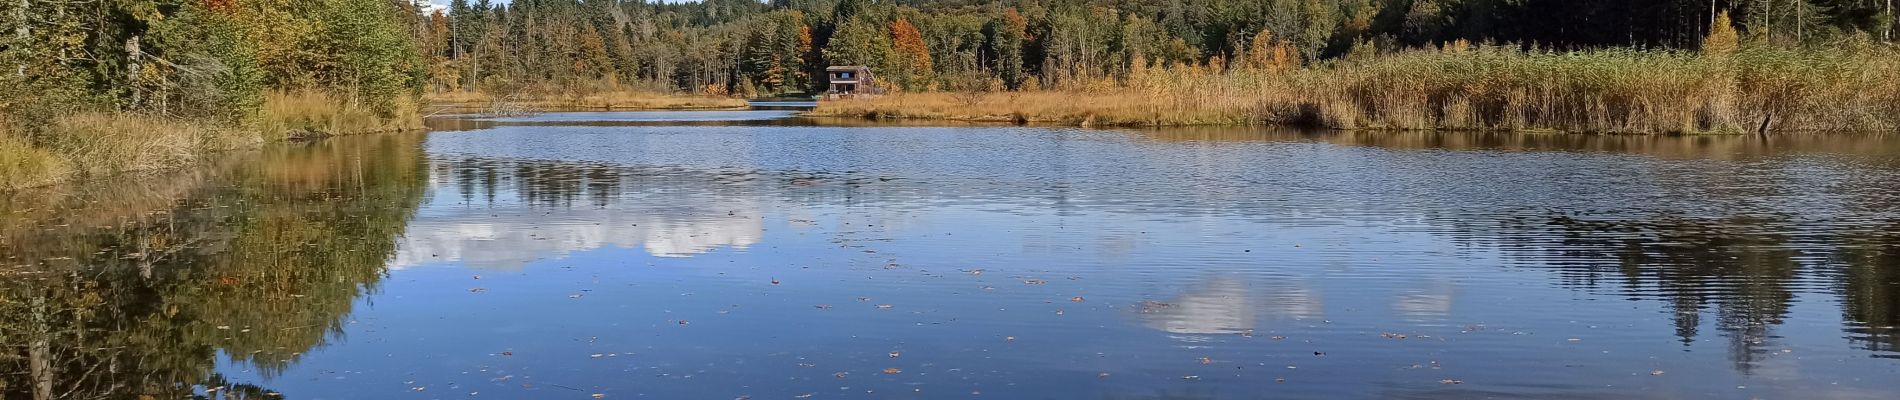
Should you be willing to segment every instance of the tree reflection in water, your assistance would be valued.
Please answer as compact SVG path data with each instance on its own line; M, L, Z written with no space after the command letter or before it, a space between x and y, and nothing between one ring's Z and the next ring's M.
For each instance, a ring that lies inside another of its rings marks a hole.
M56 221L7 226L0 249L8 265L0 279L0 367L0 391L8 398L57 399L114 398L182 398L216 387L220 398L268 398L269 388L229 381L214 371L220 355L271 376L339 334L357 298L374 288L425 188L419 136L392 135L369 138L348 138L273 149L174 179L144 177L11 195L7 209L85 209Z

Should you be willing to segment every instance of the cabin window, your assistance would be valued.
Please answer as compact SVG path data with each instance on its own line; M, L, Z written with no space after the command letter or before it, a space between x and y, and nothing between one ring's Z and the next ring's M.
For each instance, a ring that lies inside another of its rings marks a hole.
M840 79L852 79L853 77L851 72L839 72L838 75Z

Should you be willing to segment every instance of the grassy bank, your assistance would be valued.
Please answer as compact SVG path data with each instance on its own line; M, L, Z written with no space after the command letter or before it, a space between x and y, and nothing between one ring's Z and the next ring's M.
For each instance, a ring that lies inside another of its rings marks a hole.
M260 110L252 119L238 123L221 123L127 112L78 112L54 116L42 126L28 128L0 122L0 190L42 186L69 179L108 175L121 172L175 168L193 163L212 153L259 146L266 142L340 135L386 132L421 129L421 119L413 102L398 102L391 112L377 112L367 105L321 91L273 92L266 95Z
M811 115L878 118L905 118L1052 123L1104 126L1167 126L1273 124L1349 129L1433 130L1535 130L1635 134L1690 133L1746 133L1766 129L1778 132L1851 130L1885 132L1900 129L1900 52L1889 46L1865 45L1808 50L1753 46L1704 54L1674 51L1610 50L1547 52L1459 44L1290 69L1243 68L1227 70L1206 66L1155 66L1139 69L1123 78L1046 91L982 93L907 93L876 98L822 103Z
M586 93L574 93L527 91L506 95L498 95L482 92L458 91L430 95L425 97L425 101L432 105L487 112L525 112L570 109L636 110L688 110L735 109L747 107L747 102L742 99L726 97L670 94L646 91L623 90Z

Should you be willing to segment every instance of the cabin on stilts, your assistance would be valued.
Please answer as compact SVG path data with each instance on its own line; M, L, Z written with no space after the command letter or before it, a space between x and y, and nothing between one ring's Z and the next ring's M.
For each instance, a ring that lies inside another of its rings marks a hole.
M828 80L829 88L825 96L826 99L833 99L865 97L878 95L884 93L876 84L869 67L863 66L832 66L825 69Z

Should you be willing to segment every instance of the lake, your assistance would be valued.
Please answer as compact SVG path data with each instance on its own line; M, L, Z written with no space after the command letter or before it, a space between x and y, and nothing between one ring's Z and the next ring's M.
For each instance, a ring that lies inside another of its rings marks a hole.
M697 112L548 113L528 117L432 121L434 133L336 138L238 154L195 168L0 195L0 390L6 398L187 398L385 399L490 398L800 399L1709 398L1893 399L1900 392L1900 137L1844 135L1673 137L1479 133L1305 132L1265 128L1119 130L807 120L783 110Z

